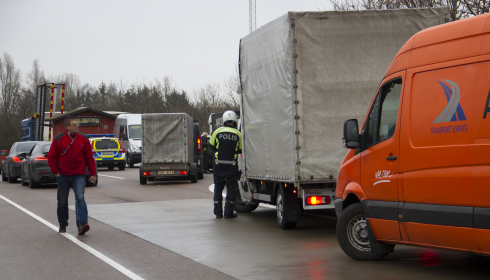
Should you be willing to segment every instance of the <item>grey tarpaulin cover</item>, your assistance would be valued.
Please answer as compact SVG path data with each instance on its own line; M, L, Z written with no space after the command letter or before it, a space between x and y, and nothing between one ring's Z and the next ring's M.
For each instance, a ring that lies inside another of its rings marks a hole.
M142 115L142 163L189 163L193 162L194 153L193 144L193 119L187 113L171 113L167 114L146 114Z
M323 181L336 180L338 167L347 151L342 147L343 125L345 120L355 118L361 123L387 68L398 51L408 39L420 30L445 23L449 8L425 9L301 12L290 12L255 31L240 41L240 78L242 94L243 152L247 177L290 181L297 181L299 176L302 181Z

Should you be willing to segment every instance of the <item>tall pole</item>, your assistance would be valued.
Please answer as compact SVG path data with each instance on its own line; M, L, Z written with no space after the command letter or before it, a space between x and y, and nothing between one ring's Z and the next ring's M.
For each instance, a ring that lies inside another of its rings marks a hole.
M256 30L256 0L249 0L249 27L250 33L251 33Z
M50 117L52 117L53 111L53 103L54 91L55 85L53 84L55 83L51 84L51 90L50 107ZM49 133L48 141L51 141L51 136L52 130L51 123L52 123L50 120ZM43 112L42 112L43 114L45 113Z

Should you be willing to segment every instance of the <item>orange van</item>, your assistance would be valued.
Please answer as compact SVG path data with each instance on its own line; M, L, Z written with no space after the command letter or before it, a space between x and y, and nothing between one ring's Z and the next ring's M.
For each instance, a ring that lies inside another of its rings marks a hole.
M456 250L490 255L490 13L423 30L415 35L401 48L388 69L372 102L359 132L357 119L347 120L344 125L344 147L350 149L340 166L336 192L337 236L340 246L347 255L356 260L379 260L394 250L395 244L409 245Z

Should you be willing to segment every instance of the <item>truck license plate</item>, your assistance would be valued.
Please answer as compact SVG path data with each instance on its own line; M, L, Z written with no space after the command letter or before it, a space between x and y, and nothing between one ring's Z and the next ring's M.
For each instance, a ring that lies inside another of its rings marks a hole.
M156 174L161 175L169 175L174 174L174 171L172 170L168 171L158 171L158 173Z
M112 156L113 154L113 152L102 152L101 155L104 156Z

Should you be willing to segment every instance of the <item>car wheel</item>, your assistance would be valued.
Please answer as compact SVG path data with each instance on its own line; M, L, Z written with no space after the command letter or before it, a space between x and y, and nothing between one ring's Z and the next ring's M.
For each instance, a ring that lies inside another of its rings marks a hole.
M27 186L28 184L28 182L26 182L24 177L23 174L24 174L21 169L21 182L22 186Z
M360 202L358 202L347 207L342 213L337 223L337 240L342 250L351 258L358 261L373 261L380 260L388 254L386 253L377 253L371 252L370 241L369 243L367 225L368 221L363 208Z
M8 175L8 182L11 183L15 183L17 182L17 178L16 177L12 177L10 174L10 170L7 171L9 171L7 177Z
M118 167L119 170L125 170L126 166L126 164L120 164Z
M108 166L108 170L111 171L115 170L114 169L114 166Z
M5 174L5 169L1 174L2 181L7 181L8 179Z
M28 184L31 189L36 188L37 188L41 185L40 184L36 182L31 178L29 178L29 180Z

